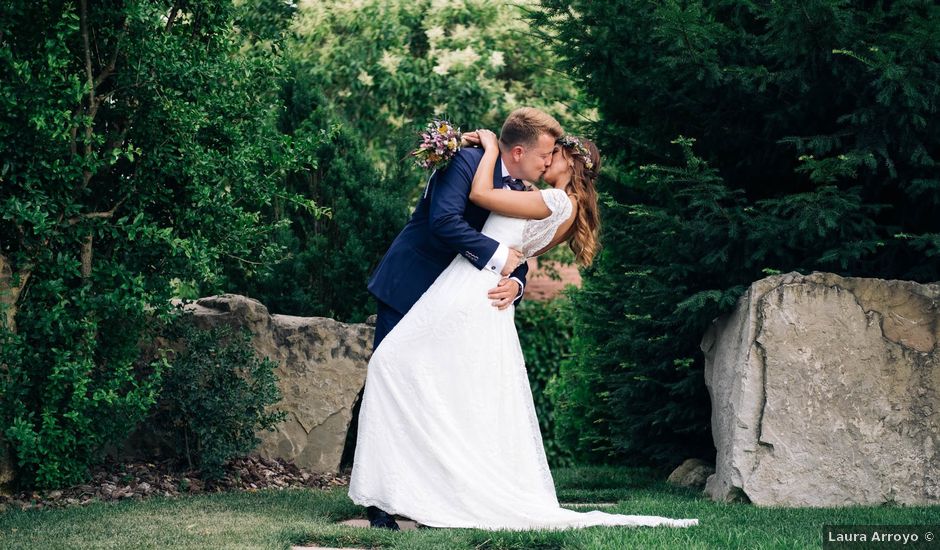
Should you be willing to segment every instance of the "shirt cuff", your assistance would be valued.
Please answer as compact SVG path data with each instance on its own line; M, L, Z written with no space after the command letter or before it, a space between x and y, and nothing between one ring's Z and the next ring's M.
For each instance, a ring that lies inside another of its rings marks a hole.
M524 285L522 281L518 278L516 277L511 277L508 279L515 281L519 284L519 291L515 299L519 299L523 295L524 289Z
M486 264L486 269L498 274L500 275L509 257L509 248L500 243L496 251Z

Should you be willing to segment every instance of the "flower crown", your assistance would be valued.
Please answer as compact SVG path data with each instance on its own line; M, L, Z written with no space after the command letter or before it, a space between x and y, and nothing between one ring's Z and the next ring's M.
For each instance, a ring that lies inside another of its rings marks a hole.
M566 135L556 139L556 144L557 144L569 149L573 149L588 169L592 169L594 165L590 151L586 148L578 137L571 135Z

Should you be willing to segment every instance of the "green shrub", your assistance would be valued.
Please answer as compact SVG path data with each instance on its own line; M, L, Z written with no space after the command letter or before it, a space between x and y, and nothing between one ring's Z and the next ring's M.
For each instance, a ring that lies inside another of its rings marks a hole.
M571 307L572 333L571 338L566 344L571 354L559 364L558 372L548 388L549 399L553 405L554 430L552 434L552 440L559 453L565 457L568 464L581 464L598 461L598 457L607 457L611 445L609 427L605 421L613 404L609 400L609 391L603 380L601 371L588 362L580 359L579 355L592 349L579 335L581 328L578 324L583 317L573 312L574 303L572 299Z
M382 174L366 156L364 142L330 113L329 106L313 85L295 82L285 90L287 109L282 121L282 130L298 139L314 139L317 144L311 151L313 169L288 176L284 184L290 191L314 198L318 205L331 209L329 219L317 216L279 200L275 201L274 219L290 218L291 226L281 228L274 236L274 241L291 252L288 257L257 276L243 277L238 272L229 277L227 291L251 296L264 303L270 312L304 316L325 316L348 322L361 322L375 311L374 301L366 289L369 275L408 218L408 200L412 190L401 178ZM320 128L333 128L320 136Z
M205 479L216 479L221 476L225 464L229 459L245 455L255 449L260 442L255 431L272 428L286 417L286 412L267 410L281 399L274 370L278 364L270 360L258 358L251 344L251 332L246 328L236 331L227 325L219 325L207 330L198 329L185 313L169 332L171 339L184 343L184 348L170 360L165 370L156 411L145 425L145 430L153 430L163 441L168 441L181 459L185 459L189 467L198 467Z
M122 294L91 293L86 288L63 296L62 279L51 274L37 273L36 283L29 289L34 295L20 307L17 333L4 328L0 332L0 393L5 426L3 435L14 451L17 464L16 484L23 488L34 486L49 488L80 483L87 479L90 467L99 462L107 445L122 440L147 413L155 401L163 364L159 359L148 365L138 365L137 337L145 330L146 318L126 312L126 305L117 301Z

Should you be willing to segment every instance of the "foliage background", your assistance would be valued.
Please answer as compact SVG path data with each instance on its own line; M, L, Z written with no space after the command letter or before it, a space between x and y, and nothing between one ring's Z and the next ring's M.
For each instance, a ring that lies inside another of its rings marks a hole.
M365 288L369 274L409 215L425 179L405 156L428 117L443 113L465 128L498 126L511 108L531 104L553 113L570 131L595 136L605 157L602 190L603 249L569 302L522 305L518 317L546 446L553 463L622 461L665 466L691 456L713 457L699 340L713 318L729 310L749 283L772 273L823 270L846 275L933 281L940 279L940 183L936 169L940 130L932 121L940 104L940 5L924 0L893 2L668 2L552 0L494 3L481 0L234 2L149 0L13 2L0 5L0 306L0 422L26 483L49 487L82 480L107 444L118 442L153 407L167 363L138 364L138 347L172 319L168 298L235 292L258 298L274 312L361 321L375 309Z
M263 274L228 277L227 287L261 300L274 313L327 316L357 323L376 311L374 301L365 290L368 277L406 221L424 186L427 174L414 167L408 156L425 124L435 114L445 115L465 130L482 126L498 129L508 112L522 105L540 106L567 125L585 114L578 88L563 74L552 70L554 56L542 39L528 28L523 16L536 2L507 3L478 0L436 1L328 0L300 2L283 38L287 78L280 92L286 108L278 126L298 140L324 131L326 138L312 156L316 169L287 178L286 185L332 211L329 220L294 211L277 201L268 216L271 221L289 218L292 223L278 232L275 240L289 251L289 259Z
M268 223L260 211L279 196L315 215L322 213L313 203L284 189L283 179L302 167L310 142L295 142L275 127L278 105L270 89L282 72L272 50L244 51L250 27L238 27L244 12L229 3L194 0L182 9L167 2L130 0L113 3L5 1L0 9L0 289L6 311L0 336L0 426L17 459L20 483L48 487L82 481L109 442L122 439L152 405L160 383L161 364L138 365L138 343L169 318L173 280L198 281L204 291L217 291L224 271L251 270L277 262L284 252L269 236L287 221Z

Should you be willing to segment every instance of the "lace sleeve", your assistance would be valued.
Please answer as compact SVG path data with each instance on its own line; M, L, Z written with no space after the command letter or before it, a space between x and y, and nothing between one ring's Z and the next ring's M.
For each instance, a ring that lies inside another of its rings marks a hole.
M565 191L561 189L550 188L541 191L543 200L551 212L548 217L538 220L528 220L523 231L523 251L526 257L530 257L550 243L560 225L569 218L572 212L572 205Z
M541 190L543 198L551 213L548 219L556 219L558 225L569 217L572 211L572 206L569 198L564 190L555 188Z

